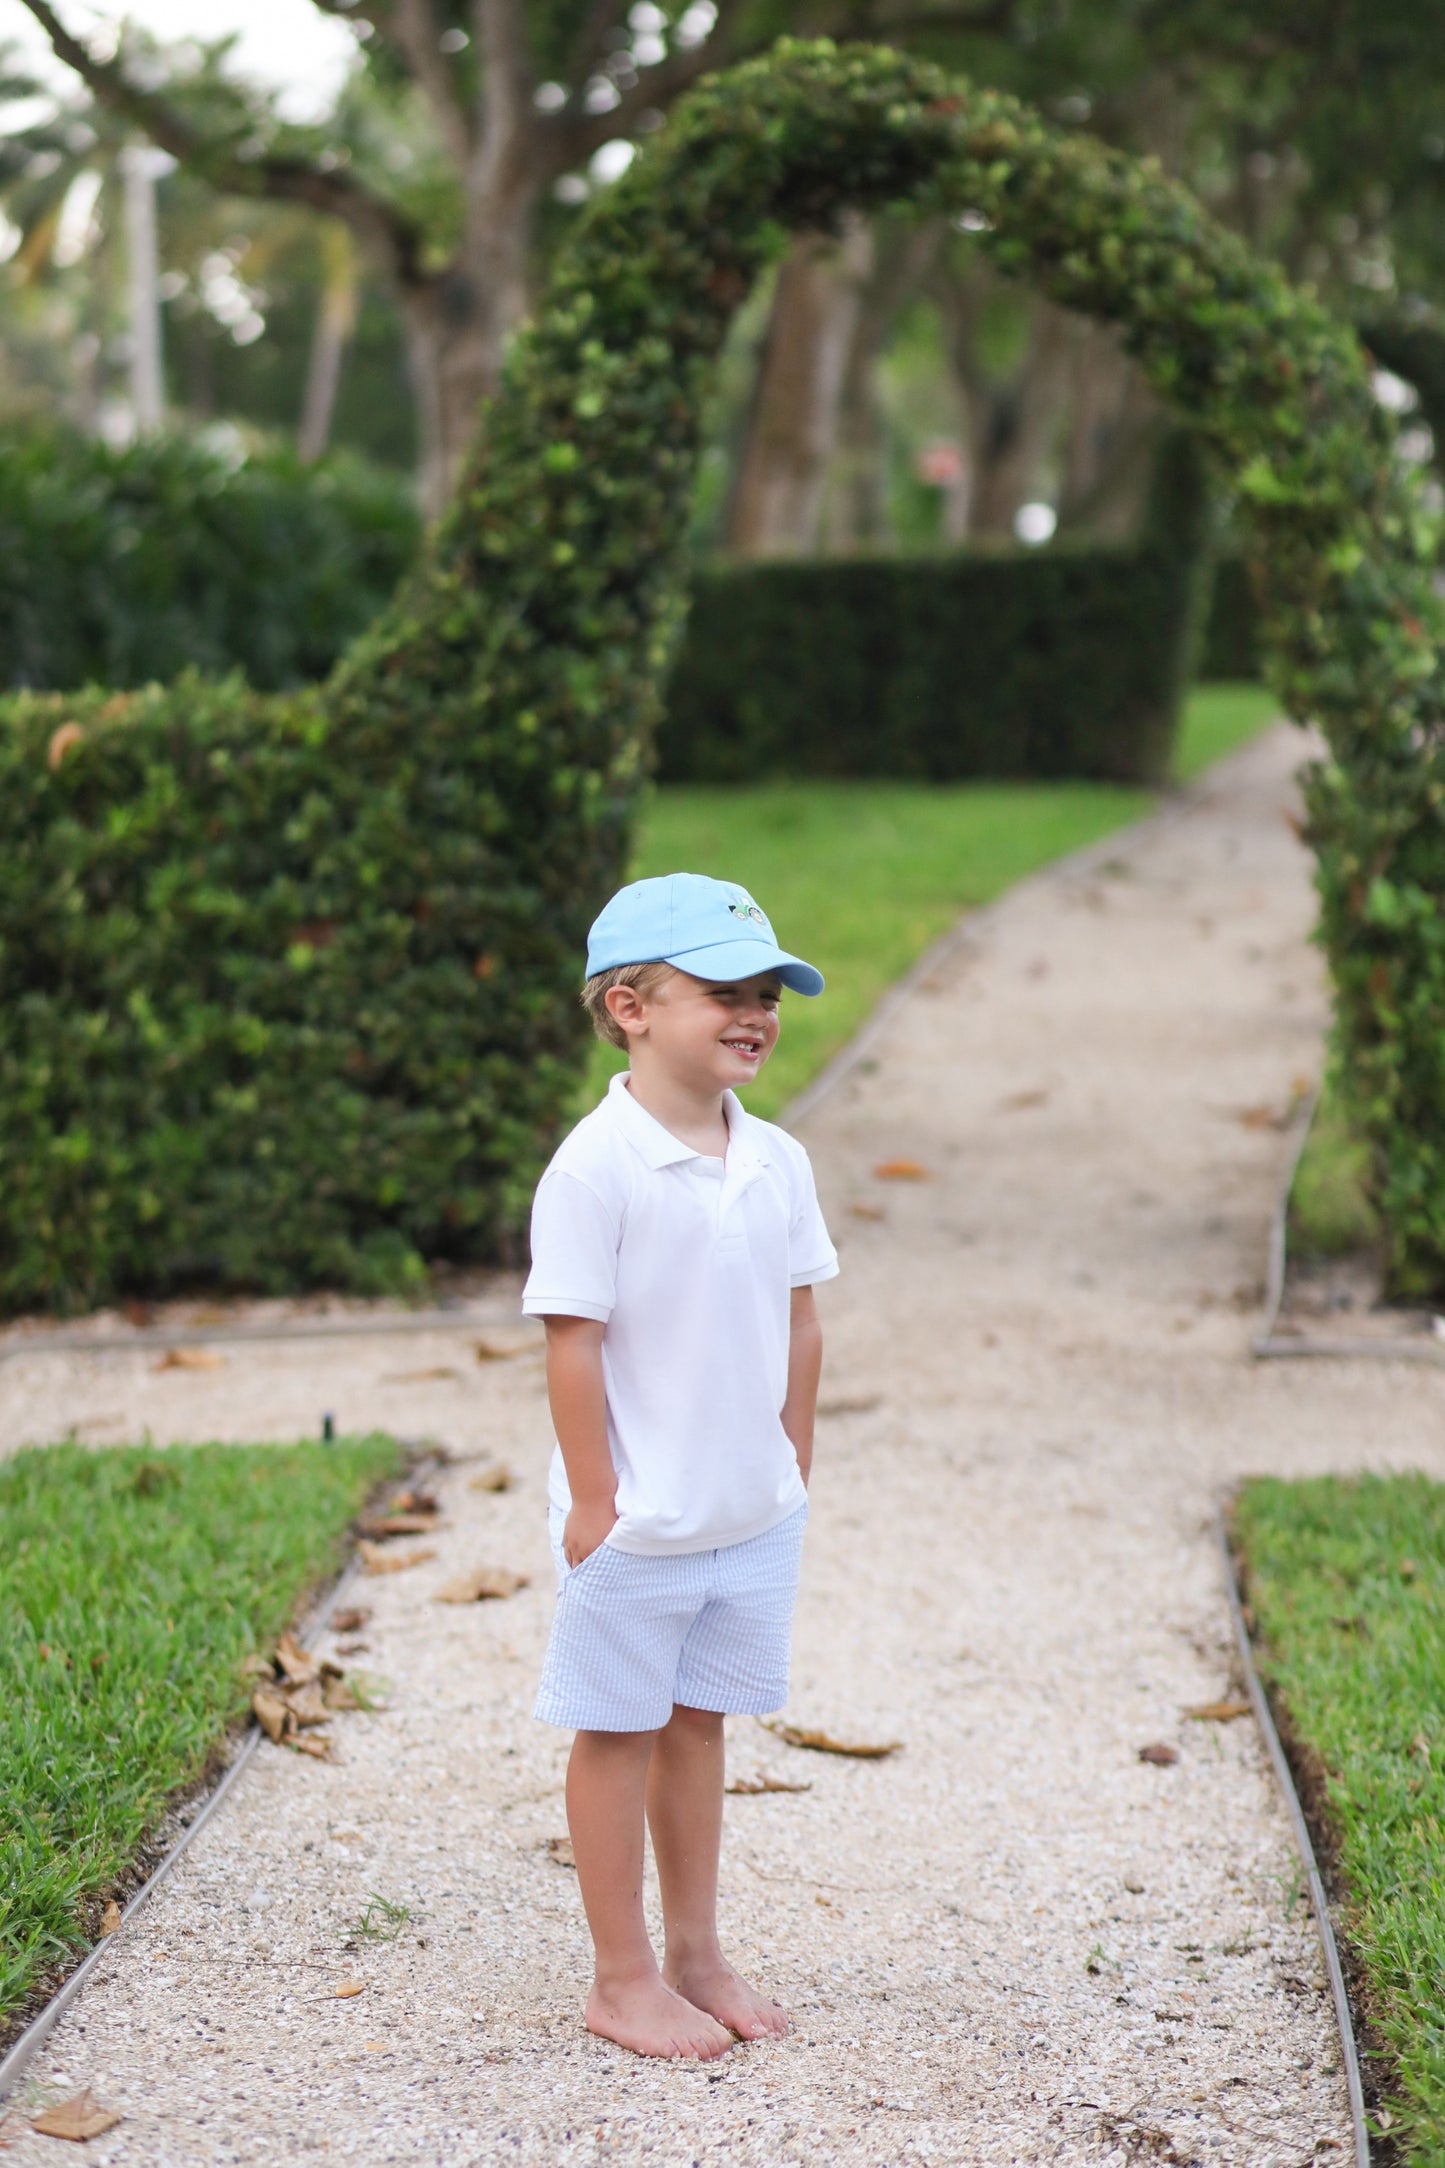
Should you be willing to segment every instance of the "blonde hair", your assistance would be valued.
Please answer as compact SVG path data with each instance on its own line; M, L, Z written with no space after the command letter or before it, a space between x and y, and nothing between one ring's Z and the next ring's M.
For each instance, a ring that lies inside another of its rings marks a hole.
M627 1036L606 1007L605 994L615 986L629 986L645 999L668 977L674 974L674 967L662 961L649 961L612 967L588 977L581 990L580 999L599 1038L625 1051L628 1045Z

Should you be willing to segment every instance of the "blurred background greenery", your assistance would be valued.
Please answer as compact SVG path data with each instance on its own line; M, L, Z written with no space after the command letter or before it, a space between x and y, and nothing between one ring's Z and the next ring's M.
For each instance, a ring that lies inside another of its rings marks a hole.
M1382 397L1413 413L1406 456L1431 461L1445 365L1439 310L1445 255L1438 204L1445 145L1445 44L1440 0L1285 0L1265 14L1236 0L521 0L490 8L495 51L482 55L466 0L264 0L275 50L222 33L198 0L191 35L168 38L106 6L83 42L46 0L4 0L0 167L0 427L64 426L117 445L158 428L198 436L230 463L285 449L306 465L339 448L412 483L424 510L436 511L509 337L575 220L701 72L792 32L889 38L1038 102L1054 122L1156 157L1222 217L1360 324L1383 366ZM1154 405L1115 334L1004 280L981 260L966 222L878 220L795 240L739 317L710 418L694 523L701 551L739 558L933 552L968 545L1038 547L1053 535L1117 541L1136 529L1148 484ZM330 87L300 102L287 70L287 38L321 16L340 42Z

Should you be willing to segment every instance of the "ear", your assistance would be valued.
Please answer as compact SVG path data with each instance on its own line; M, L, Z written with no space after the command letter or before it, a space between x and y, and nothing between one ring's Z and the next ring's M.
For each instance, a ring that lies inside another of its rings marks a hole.
M610 987L603 996L604 1004L610 1016L629 1039L645 1036L647 1028L647 1004L636 988L628 984Z

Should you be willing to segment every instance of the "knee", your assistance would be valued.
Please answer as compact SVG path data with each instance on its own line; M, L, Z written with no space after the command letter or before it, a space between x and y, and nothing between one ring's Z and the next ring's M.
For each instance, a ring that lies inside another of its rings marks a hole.
M724 1718L721 1713L675 1703L667 1729L675 1735L706 1743L723 1735Z

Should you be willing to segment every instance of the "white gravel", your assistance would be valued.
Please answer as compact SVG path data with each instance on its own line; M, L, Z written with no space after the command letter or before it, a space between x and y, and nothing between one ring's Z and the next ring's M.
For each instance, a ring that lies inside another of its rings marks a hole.
M1281 728L1218 770L1183 806L1012 892L901 1007L879 1045L804 1124L846 1269L823 1293L829 1356L790 1715L847 1735L903 1738L903 1753L871 1765L790 1751L750 1721L733 1725L734 1767L811 1779L809 1793L729 1799L723 1902L734 1949L795 2011L794 2037L702 2069L648 2064L587 2038L578 2021L587 1950L573 1874L553 1863L566 1744L527 1713L552 1601L542 1508L549 1438L537 1345L517 1326L510 1359L477 1363L465 1333L234 1349L224 1370L154 1372L152 1355L27 1355L0 1372L4 1446L58 1435L259 1438L314 1432L320 1409L509 1460L520 1486L488 1496L451 1471L438 1561L369 1585L368 1666L393 1682L388 1713L338 1719L339 1767L265 1748L158 1899L116 1943L27 2082L32 2103L89 2085L126 2120L86 2149L90 2162L189 2168L212 2162L784 2164L1207 2162L1262 2168L1347 2159L1348 2123L1331 2008L1283 1817L1252 1726L1192 1723L1181 1712L1227 1687L1231 1655L1211 1526L1217 1488L1247 1471L1445 1464L1445 1377L1356 1364L1254 1365L1248 1353L1283 1137L1239 1118L1318 1071L1323 1007L1306 858L1286 821L1300 739ZM511 1601L455 1610L429 1600L448 1574L484 1562L530 1571L534 1584ZM412 1910L399 1939L346 1954L338 1938L374 1891ZM54 2142L10 2126L13 2168L54 2160ZM872 1166L914 1157L932 1179L885 1184ZM1140 1744L1176 1743L1177 1767L1141 1766Z

